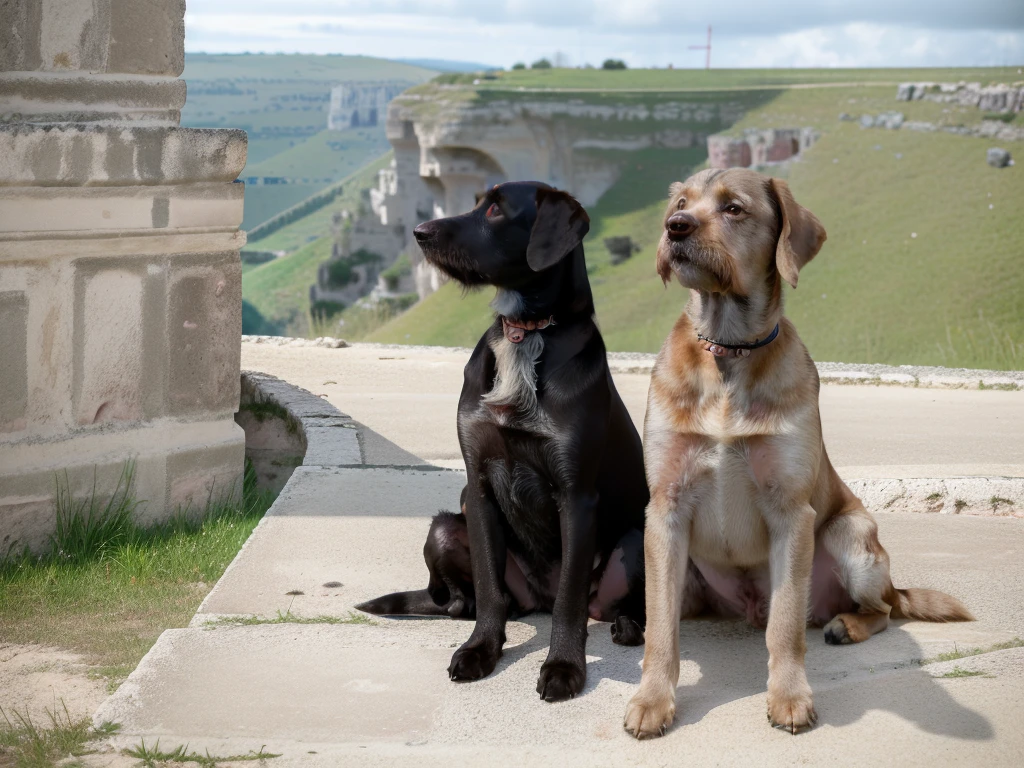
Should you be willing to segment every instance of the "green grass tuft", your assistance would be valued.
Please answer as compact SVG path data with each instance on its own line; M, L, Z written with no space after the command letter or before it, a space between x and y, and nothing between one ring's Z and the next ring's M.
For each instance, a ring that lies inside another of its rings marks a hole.
M61 709L45 710L50 724L42 726L34 722L28 714L13 710L9 713L0 706L0 765L16 768L48 768L69 757L76 757L88 754L92 751L89 747L90 742L110 735L118 730L117 724L105 723L98 728L93 728L90 718L86 716L78 718L72 716L62 701Z
M350 611L345 617L322 615L311 617L302 617L292 614L290 609L284 612L278 611L276 617L268 618L255 615L239 616L224 616L205 623L203 627L210 628L221 626L245 626L291 624L365 625L377 626L377 622L363 614Z
M127 541L134 526L133 516L140 503L133 498L134 461L127 461L124 466L113 491L107 499L97 496L96 471L90 497L76 500L72 496L67 473L56 476L56 508L55 531L51 537L51 561L80 562L90 559L99 558Z
M1015 648L1024 647L1024 639L1016 637L1011 640L985 647L977 647L961 649L954 644L954 650L950 652L946 652L922 661L921 664L925 665L940 662L951 661L998 651Z
M160 763L194 763L198 765L214 767L220 763L229 762L250 762L276 758L282 755L264 751L262 746L258 752L251 751L241 755L210 755L208 751L203 755L188 751L188 744L180 745L169 751L160 749L159 740L152 746L147 746L144 739L137 746L123 750L123 754L141 760L144 767L153 768Z
M956 665L954 669L939 676L941 678L956 678L977 677L979 676L992 677L985 672L975 670L973 671L964 669Z

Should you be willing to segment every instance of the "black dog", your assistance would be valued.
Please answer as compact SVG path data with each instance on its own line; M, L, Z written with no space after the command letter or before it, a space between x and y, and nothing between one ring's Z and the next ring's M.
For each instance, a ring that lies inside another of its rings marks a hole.
M502 653L507 616L541 610L553 613L551 644L536 690L548 701L570 698L584 688L587 617L612 622L613 641L630 646L644 642L643 527L648 494L640 438L614 386L606 360L606 349L597 327L581 241L589 229L588 215L572 196L536 182L495 185L469 214L419 224L414 233L427 259L465 287L492 285L499 289L493 305L499 314L477 345L467 366L458 412L458 434L468 473L460 515L444 512L435 517L423 551L431 574L428 590L390 594L357 607L374 614L476 616L477 624L469 640L454 654L448 671L452 680L476 680L491 673Z

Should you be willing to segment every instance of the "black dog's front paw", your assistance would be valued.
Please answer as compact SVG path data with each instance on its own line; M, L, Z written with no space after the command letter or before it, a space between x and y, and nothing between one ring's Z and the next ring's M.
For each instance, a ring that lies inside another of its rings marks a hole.
M483 644L471 645L467 641L453 656L448 671L451 681L468 681L477 680L487 676L493 671L501 654L501 649L494 650Z
M611 636L614 643L625 646L638 646L644 643L644 634L643 630L637 622L627 616L618 616L611 625Z
M542 666L538 680L537 691L542 699L549 702L565 700L573 697L583 689L586 678L586 670L584 665L561 661L546 661Z

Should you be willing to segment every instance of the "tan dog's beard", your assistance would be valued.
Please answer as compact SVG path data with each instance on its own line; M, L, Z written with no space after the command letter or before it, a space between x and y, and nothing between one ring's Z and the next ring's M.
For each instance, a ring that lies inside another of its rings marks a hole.
M732 283L732 272L729 261L717 249L691 239L674 242L665 235L659 245L657 261L657 272L666 285L674 274L684 286L700 290L708 290L723 291L728 290Z

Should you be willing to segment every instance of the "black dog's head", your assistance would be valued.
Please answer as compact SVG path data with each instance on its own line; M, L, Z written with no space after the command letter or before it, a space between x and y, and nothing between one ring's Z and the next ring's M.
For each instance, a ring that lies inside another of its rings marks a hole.
M483 195L474 209L466 214L427 222L415 227L414 235L427 260L453 279L466 286L490 285L516 290L526 287L543 272L558 264L579 245L589 229L589 218L581 205L569 194L539 182L512 182L495 186Z

